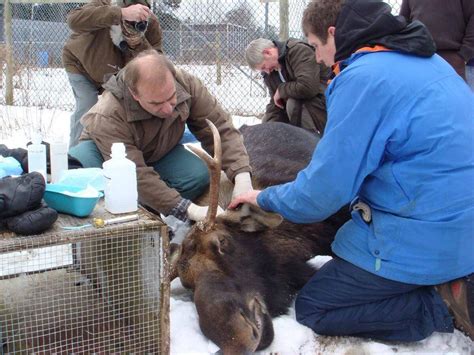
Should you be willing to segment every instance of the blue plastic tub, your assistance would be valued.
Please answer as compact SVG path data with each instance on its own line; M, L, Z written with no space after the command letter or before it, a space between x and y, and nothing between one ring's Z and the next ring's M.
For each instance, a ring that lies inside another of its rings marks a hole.
M99 192L97 197L93 197L71 196L66 193L69 192L76 193L84 190L84 188L66 185L56 184L47 184L44 199L48 206L61 213L73 215L79 217L86 217L91 214L98 201L103 195L103 193Z

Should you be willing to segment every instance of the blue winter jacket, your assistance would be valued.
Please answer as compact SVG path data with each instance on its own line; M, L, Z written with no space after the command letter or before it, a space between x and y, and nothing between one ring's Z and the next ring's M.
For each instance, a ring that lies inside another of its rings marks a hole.
M368 271L389 279L412 284L428 285L441 283L474 272L474 96L465 83L443 59L436 55L426 58L391 51L356 53L346 60L347 67L332 81L327 90L328 120L324 136L318 145L307 168L300 172L294 182L265 189L258 197L258 203L262 208L280 213L288 220L298 223L309 223L323 220L357 197L372 208L372 223L366 224L357 212L352 212L352 219L339 230L331 247L336 255Z

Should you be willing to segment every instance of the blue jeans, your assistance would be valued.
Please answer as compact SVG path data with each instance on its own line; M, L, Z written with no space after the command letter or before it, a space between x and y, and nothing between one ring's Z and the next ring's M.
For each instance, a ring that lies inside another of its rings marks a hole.
M188 128L187 126L186 126L182 137L179 142L179 144L193 143L198 141L197 140L197 139L191 132Z
M153 167L160 177L168 186L177 190L181 196L189 200L193 200L200 196L207 188L209 184L209 175L207 167L201 159L186 149L179 143L159 161L146 164ZM69 153L70 155L80 161L84 168L101 168L104 160L94 141L90 140L79 141L79 144L70 148Z
M434 332L453 332L453 323L447 307L439 295L432 286L423 286L403 283L383 278L359 268L339 258L335 258L324 265L303 288L297 297L295 306L297 321L309 327L319 334L337 336L354 336L389 341L416 341L424 339Z
M72 73L67 73L69 81L70 82L75 100L75 110L71 116L70 123L70 139L69 146L72 147L78 144L80 135L81 135L83 128L80 122L80 120L84 114L88 112L91 107L98 101L98 90L94 84L88 79L84 75Z

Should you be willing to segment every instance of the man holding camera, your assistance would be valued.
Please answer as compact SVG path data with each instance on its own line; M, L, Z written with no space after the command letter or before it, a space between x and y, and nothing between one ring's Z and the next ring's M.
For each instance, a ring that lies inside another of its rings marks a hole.
M109 75L118 72L128 62L140 52L147 49L154 49L162 53L162 32L156 16L152 13L147 0L119 0L118 5L111 5L111 0L94 0L80 8L72 10L68 16L67 21L72 33L63 50L63 63L71 84L76 103L74 112L71 117L70 128L70 147L75 146L78 142L82 131L81 118L98 100L98 95L102 91L101 86Z

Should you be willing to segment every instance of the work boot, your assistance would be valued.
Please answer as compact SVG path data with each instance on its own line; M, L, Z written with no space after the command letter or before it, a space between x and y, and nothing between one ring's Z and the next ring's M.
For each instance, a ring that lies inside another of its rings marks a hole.
M453 317L456 328L464 333L474 341L474 274L467 275L468 276L445 283L435 286L435 288L446 304L450 313Z

